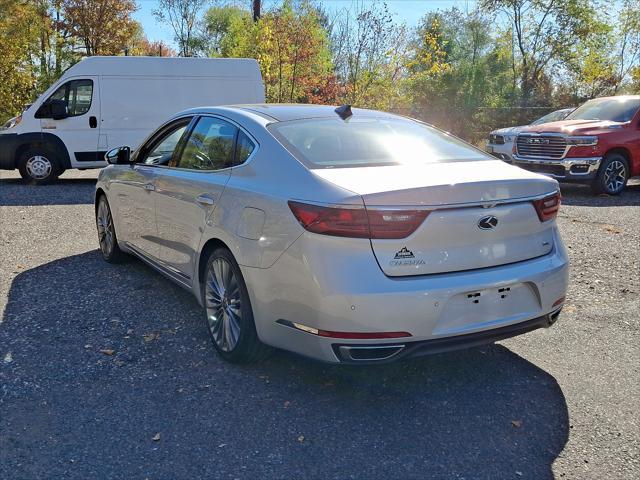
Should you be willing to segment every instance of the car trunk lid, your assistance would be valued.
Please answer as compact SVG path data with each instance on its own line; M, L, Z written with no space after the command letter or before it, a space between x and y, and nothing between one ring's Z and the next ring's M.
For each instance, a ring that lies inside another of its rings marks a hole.
M553 239L553 221L541 221L531 200L554 193L558 188L555 181L497 161L477 161L433 164L421 166L386 166L382 167L314 170L315 174L361 196L370 218L380 212L425 209L431 211L423 222L407 237L398 239L372 238L371 243L373 252L382 271L389 276L421 275L484 268L522 261L544 255L551 251Z

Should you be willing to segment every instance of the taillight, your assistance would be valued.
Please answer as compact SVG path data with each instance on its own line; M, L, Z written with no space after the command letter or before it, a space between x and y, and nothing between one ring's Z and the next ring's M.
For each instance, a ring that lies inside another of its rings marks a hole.
M329 207L289 201L289 206L295 217L304 228L310 232L327 235L356 238L387 239L397 239L404 238L412 234L422 223L430 212L426 210L384 210L380 209L368 210L363 207Z
M538 200L533 201L534 206L541 222L542 222L556 218L561 202L561 197L560 192L556 192L556 193Z

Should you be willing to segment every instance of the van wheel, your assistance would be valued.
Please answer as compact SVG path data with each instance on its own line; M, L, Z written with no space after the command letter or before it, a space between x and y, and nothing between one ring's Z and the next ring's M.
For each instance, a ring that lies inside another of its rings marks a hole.
M617 153L612 153L605 156L600 167L596 177L592 184L592 189L595 194L600 194L605 193L611 195L618 195L625 189L629 176L629 167L628 162L624 155Z
M59 161L53 153L44 149L36 148L34 149L29 149L22 154L18 161L18 169L23 179L35 184L47 184L55 181L62 171Z
M257 334L247 288L239 267L230 251L225 248L218 248L208 257L201 288L202 297L205 308L207 325L215 348L223 359L233 363L253 363L262 360L268 356L272 349L261 342Z

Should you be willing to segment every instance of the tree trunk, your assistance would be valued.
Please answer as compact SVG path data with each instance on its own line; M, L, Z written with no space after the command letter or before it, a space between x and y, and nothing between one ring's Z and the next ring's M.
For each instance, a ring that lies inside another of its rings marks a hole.
M261 0L253 0L253 9L252 7L253 13L253 21L256 22L260 19L261 15Z

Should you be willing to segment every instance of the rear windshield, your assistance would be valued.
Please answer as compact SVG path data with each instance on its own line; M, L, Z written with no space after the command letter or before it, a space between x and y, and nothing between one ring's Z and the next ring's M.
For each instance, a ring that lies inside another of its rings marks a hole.
M602 120L620 122L627 122L631 120L640 107L640 99L632 99L622 97L618 98L613 98L597 99L589 101L579 107L566 117L567 120Z
M337 117L325 119L308 119L275 123L267 126L271 133L295 156L309 168L330 168L363 167L405 164L418 164L448 162L486 160L492 158L465 142L441 131L412 120L399 118L353 118L343 121Z

